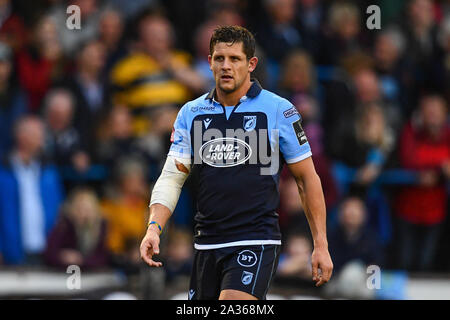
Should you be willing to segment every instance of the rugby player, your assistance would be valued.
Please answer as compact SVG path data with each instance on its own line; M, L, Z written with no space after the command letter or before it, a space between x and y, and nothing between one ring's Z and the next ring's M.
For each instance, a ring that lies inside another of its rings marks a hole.
M249 300L265 299L272 278L276 271L280 251L281 237L276 210L279 203L278 185L281 168L285 162L295 178L313 239L314 248L311 259L313 280L318 287L330 280L333 267L326 236L326 212L321 182L315 170L309 144L301 125L301 117L294 106L287 100L262 88L256 79L250 77L259 60L255 55L255 39L247 29L237 26L217 27L210 40L210 53L208 60L216 82L215 88L195 100L186 103L180 110L174 125L170 148L163 170L152 191L148 229L140 248L142 259L151 267L161 267L163 263L155 261L153 257L159 253L160 234L175 208L184 182L192 170L198 175L197 212L195 217L194 262L190 284L189 299Z

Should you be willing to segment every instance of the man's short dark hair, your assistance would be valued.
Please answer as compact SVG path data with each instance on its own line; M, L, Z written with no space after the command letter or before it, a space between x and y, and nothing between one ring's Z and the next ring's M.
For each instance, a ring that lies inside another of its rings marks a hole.
M220 42L230 43L232 44L242 42L243 44L243 50L248 60L254 56L255 52L255 41L254 37L250 31L243 27L239 26L225 26L223 27L219 27L215 29L211 38L210 43L210 55L212 55L214 50L215 45Z

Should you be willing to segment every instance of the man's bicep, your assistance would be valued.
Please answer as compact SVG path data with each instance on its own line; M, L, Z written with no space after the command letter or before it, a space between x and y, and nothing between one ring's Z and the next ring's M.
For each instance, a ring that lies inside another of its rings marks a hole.
M186 104L180 110L174 123L172 132L170 140L171 144L169 151L169 155L180 158L192 158L192 152L190 132L190 128L191 124L186 113Z

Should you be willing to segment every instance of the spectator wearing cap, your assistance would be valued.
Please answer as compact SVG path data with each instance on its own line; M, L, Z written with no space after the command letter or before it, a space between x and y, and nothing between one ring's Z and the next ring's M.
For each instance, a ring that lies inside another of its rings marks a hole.
M27 100L24 92L12 79L12 66L11 57L12 53L10 48L4 43L0 41L0 138L0 157L4 157L11 147L12 145L12 124L22 115L27 112L28 108Z
M44 127L42 121L34 116L26 116L19 119L16 123L14 132L15 136L15 145L10 155L0 164L0 235L2 246L2 255L5 264L41 264L42 253L46 246L47 236L54 226L61 201L63 197L63 190L57 170L52 166L44 162L40 157L41 152L44 141Z

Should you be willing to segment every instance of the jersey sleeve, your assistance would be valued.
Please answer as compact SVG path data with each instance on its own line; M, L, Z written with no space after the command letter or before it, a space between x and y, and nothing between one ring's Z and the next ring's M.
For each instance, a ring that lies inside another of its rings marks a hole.
M188 125L188 120L186 116L186 104L180 110L174 123L171 138L171 144L168 155L176 157L185 158L192 158L192 152L190 132L190 128Z
M279 105L277 119L279 134L279 140L280 150L285 160L289 164L298 162L312 156L312 154L308 140L301 124L302 120L300 115L296 109L291 103L284 99Z

